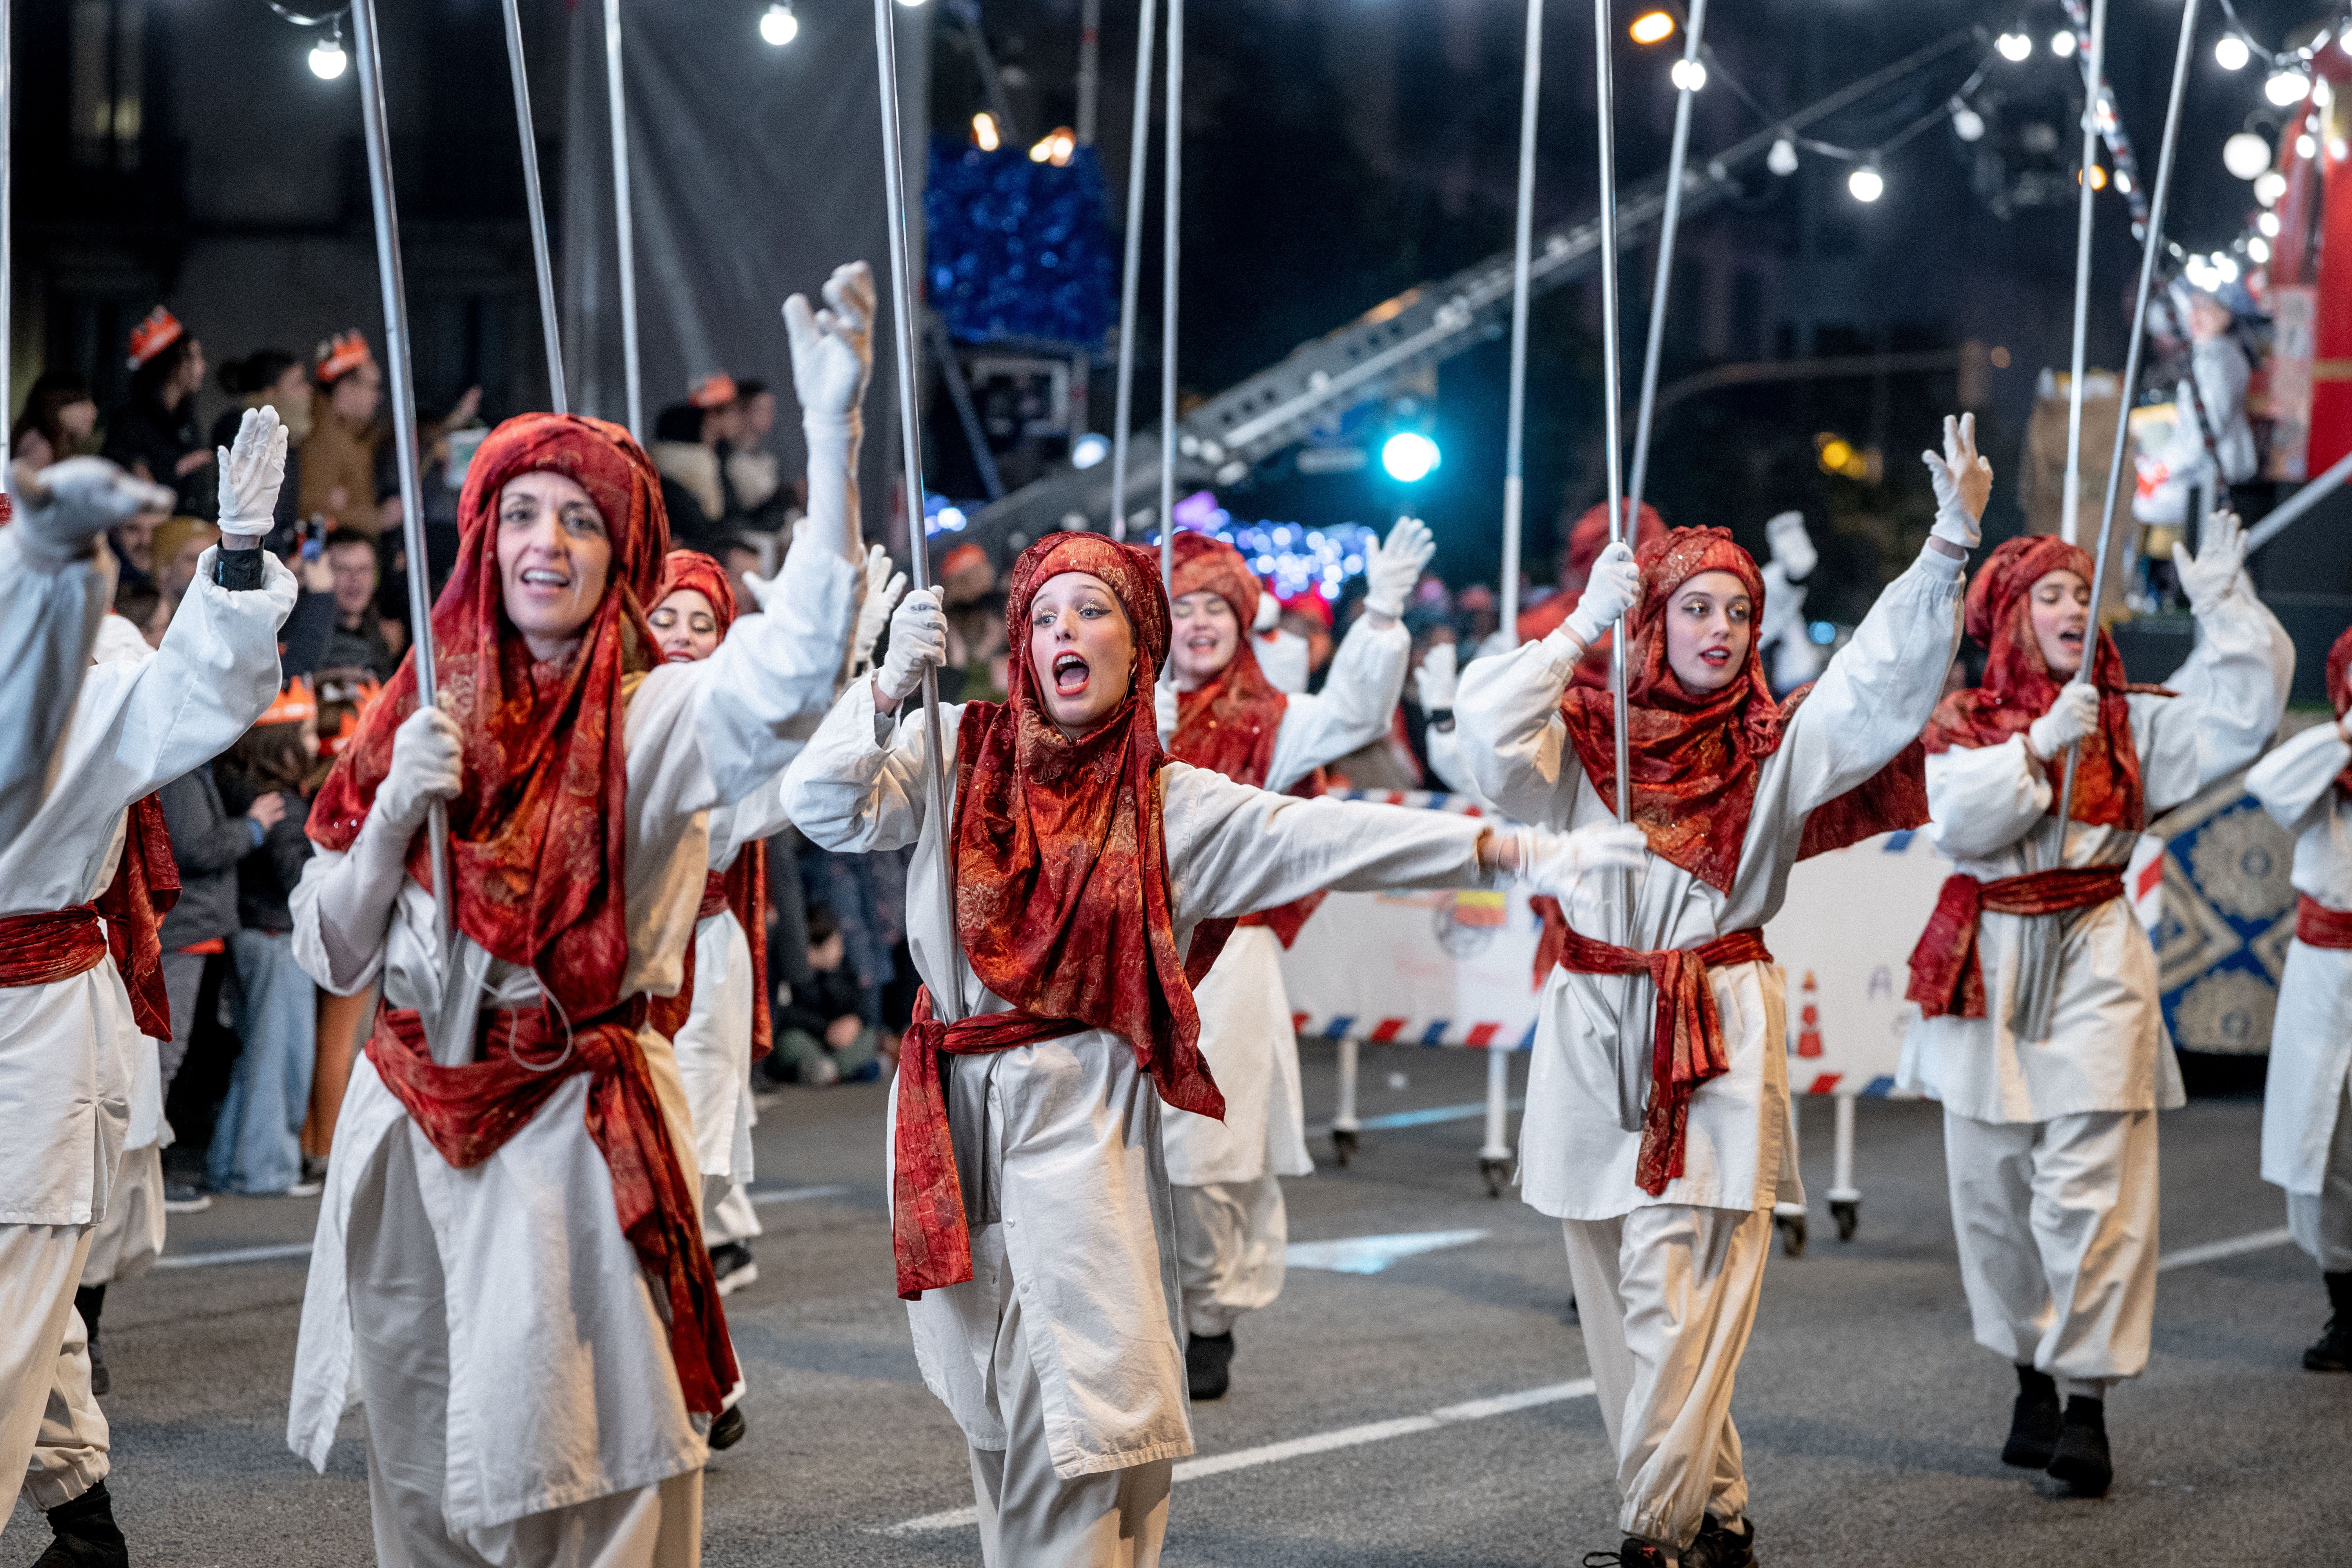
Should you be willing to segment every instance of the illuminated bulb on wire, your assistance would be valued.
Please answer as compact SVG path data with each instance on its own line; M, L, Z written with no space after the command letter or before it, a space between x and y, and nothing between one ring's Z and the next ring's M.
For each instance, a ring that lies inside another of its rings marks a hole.
M2078 41L2075 34L2070 30L2062 30L2052 36L2049 47L2053 56L2063 58L2072 57L2076 51Z
M2272 103L2280 107L2288 107L2302 101L2310 93L2310 79L2299 69L2281 70L2267 79L2264 88L2265 95Z
M2032 51L2032 40L2021 27L2016 30L2001 34L1996 41L1996 48L2004 58L2013 63L2021 62L2029 58Z
M2307 161L2315 157L2317 150L2317 144L2314 136L2308 132L2298 135L2295 143L2295 150L2300 158Z
M2217 254L2212 259L2212 270L2221 282L2225 284L2236 281L2240 275L2240 270L2234 260L2228 257Z
M1866 163L1854 169L1849 175L1847 182L1850 193L1855 199L1865 204L1874 203L1880 199L1885 190L1885 181L1882 174L1874 164Z
M2253 193L2257 200L2266 207L2273 205L2285 195L2286 184L2284 175L2274 170L2259 176L2253 184Z
M2263 237L2274 237L2280 233L2282 222L2275 212L2265 211L2257 216L2256 226Z
M1670 79L1674 86L1679 89L1696 93L1705 87L1707 74L1704 64L1696 59L1677 59L1670 69Z
M1791 138L1784 136L1775 141L1769 152L1766 162L1768 170L1776 176L1785 177L1796 173L1800 162L1797 149Z
M339 28L324 37L309 51L308 59L309 68L316 77L322 80L334 80L343 74L348 65L348 57L341 42Z
M2248 239L2246 246L2247 255L2256 265L2266 265L2271 258L2271 247L2266 239L2258 236Z
M2252 181L2269 169L2272 160L2271 145L2260 135L2251 132L2241 132L2231 136L2225 141L2221 153L2223 165L2232 175L2242 180Z
M1973 143L1982 139L1986 130L1985 122L1979 112L1965 104L1958 104L1952 110L1952 127L1955 133L1962 142Z
M2223 69L2233 72L2243 68L2251 60L2251 52L2244 39L2233 32L2225 34L2216 42L2213 52L2216 63Z
M985 110L974 113L971 123L972 144L980 151L986 153L997 151L1002 143L1001 135L992 115Z
M1671 37L1675 28L1675 21L1670 14L1663 10L1653 10L1639 16L1630 25L1629 32L1633 41L1646 46L1660 43Z
M782 47L791 43L797 37L799 23L791 5L780 3L770 5L761 17L758 29L762 40L772 47Z

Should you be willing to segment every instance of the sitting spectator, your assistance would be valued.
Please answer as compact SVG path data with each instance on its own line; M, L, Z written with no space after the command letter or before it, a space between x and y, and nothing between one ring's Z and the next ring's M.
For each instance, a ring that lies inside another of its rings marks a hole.
M288 900L312 852L305 831L310 797L325 774L319 759L317 709L307 682L292 684L218 763L221 795L227 811L246 810L265 797L279 802L278 817L236 867L238 929L227 938L237 983L237 1032L243 1044L214 1129L207 1162L208 1183L215 1191L310 1195L320 1184L306 1168L299 1139L308 1113L316 1044L317 990L294 958Z
M845 945L838 920L829 906L815 902L807 910L809 984L778 988L780 996L788 992L789 1001L779 1000L773 1013L773 1049L760 1067L772 1081L817 1085L869 1080L879 1076L878 1030L864 1018L862 989L845 963Z
M177 511L206 520L215 515L217 503L213 447L203 441L196 422L196 395L203 386L207 366L200 342L169 311L159 306L130 334L130 363L132 368L129 400L109 424L103 454L140 477L178 489Z

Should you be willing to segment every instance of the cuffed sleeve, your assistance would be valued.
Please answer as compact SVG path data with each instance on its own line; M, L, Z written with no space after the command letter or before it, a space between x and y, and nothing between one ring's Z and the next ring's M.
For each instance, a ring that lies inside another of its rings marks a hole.
M894 725L878 718L870 680L858 680L845 692L784 776L782 805L795 826L820 847L843 854L896 849L916 842L932 799L926 772L928 740L921 707L914 703ZM940 705L944 748L953 755L961 705Z

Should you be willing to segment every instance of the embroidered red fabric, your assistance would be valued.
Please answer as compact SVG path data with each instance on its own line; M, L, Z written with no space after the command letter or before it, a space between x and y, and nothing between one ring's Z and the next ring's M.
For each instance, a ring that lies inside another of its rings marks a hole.
M2333 950L2352 950L2352 912L2335 910L2305 895L2298 896L2295 938L2307 946Z
M1719 1014L1706 978L1708 970L1754 962L1774 962L1759 929L1731 931L1690 950L1635 951L1588 939L1562 922L1560 963L1570 972L1597 974L1650 974L1656 990L1651 1087L1636 1166L1636 1184L1654 1197L1684 1173L1688 1103L1699 1086L1730 1069Z
M1986 1017L1986 996L1978 944L1979 911L2022 915L2041 915L2094 907L2124 895L2123 869L2107 867L2061 868L1982 882L1963 874L1948 879L1908 963L1912 978L1905 994L1921 1006L1922 1016Z
M136 1026L146 1036L167 1043L172 1037L169 1008L162 980L159 923L179 898L180 883L158 797L151 794L128 808L125 844L113 879L91 903L0 918L0 988L47 984L88 972L110 953L128 993Z
M108 955L109 945L95 906L85 904L55 910L43 910L0 917L0 987L28 987L57 983L92 970Z

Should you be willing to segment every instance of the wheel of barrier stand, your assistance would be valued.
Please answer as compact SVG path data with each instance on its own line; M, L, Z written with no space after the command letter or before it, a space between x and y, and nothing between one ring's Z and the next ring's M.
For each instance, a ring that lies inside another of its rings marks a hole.
M1784 1254L1791 1258L1801 1258L1804 1254L1808 1238L1808 1221L1804 1214L1791 1215L1776 1215L1774 1223L1780 1235Z
M1334 1128L1330 1134L1335 1163L1342 1169L1350 1165L1359 1147L1359 1136L1356 1131Z
M1482 1157L1479 1162L1480 1173L1486 1183L1490 1197L1499 1199L1502 1195L1508 1172L1508 1160Z
M1832 1200L1829 1205L1837 1230L1838 1239L1842 1242L1851 1242L1858 1226L1859 1200Z

